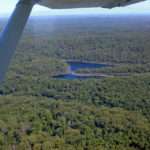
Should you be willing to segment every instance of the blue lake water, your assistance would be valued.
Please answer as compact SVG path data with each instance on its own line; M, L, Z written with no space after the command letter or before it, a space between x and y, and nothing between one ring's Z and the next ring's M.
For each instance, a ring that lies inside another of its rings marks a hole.
M70 80L77 79L84 80L82 79L97 78L103 78L99 76L90 75L92 76L86 76L80 75L82 76L78 75L80 74L76 75L72 73L78 70L78 69L82 69L86 68L90 69L99 68L107 67L110 65L106 64L101 64L93 63L81 62L77 62L69 61L71 62L67 62L69 66L70 73L61 75L55 76L55 78L60 79L66 79Z
M58 79L63 79L72 80L77 79L81 80L95 78L102 78L104 77L96 76L83 76L71 74L65 74L63 75L59 75L54 77Z
M68 62L68 63L70 67L71 71L75 71L79 69L83 69L86 68L90 69L99 68L105 67L109 66L106 64L102 64L90 63L76 62Z

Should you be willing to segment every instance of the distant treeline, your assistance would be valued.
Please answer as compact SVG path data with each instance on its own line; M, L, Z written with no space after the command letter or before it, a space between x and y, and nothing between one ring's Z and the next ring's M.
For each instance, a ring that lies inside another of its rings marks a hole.
M94 17L66 17L46 18L41 21L40 19L33 19L30 21L26 31L25 32L24 37L19 47L20 51L33 52L34 55L35 50L39 54L57 58L82 60L102 62L129 63L146 63L150 62L150 52L149 50L150 44L149 40L150 36L150 20L149 16L131 17L126 16L114 17L108 17L96 16Z

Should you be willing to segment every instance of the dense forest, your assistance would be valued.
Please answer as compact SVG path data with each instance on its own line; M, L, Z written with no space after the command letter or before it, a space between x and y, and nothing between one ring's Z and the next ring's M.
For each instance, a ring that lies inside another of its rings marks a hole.
M30 19L26 28L22 39L18 47L4 82L0 87L0 150L150 150L150 49L150 16L69 16L63 17L55 16L42 18L36 17ZM112 66L99 69L82 69L76 71L82 73L103 73L112 74L115 76L98 79L74 80L67 80L55 79L53 76L67 72L67 60L95 62L100 63L112 64ZM4 25L6 20L0 19L0 31Z

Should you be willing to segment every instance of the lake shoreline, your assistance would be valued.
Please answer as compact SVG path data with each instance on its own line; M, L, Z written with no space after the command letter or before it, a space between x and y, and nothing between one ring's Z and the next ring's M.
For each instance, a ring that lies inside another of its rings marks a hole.
M67 70L67 74L71 74L78 77L87 77L91 78L91 77L95 78L104 77L102 78L107 77L113 77L115 76L103 73L78 73L74 71L72 71L70 66L69 63L82 63L101 65L107 65L103 67L114 67L116 64L105 62L99 63L101 62L91 61L87 61L73 60L69 59L71 60L66 60L66 62L68 65ZM63 75L65 75L64 73Z
M92 61L93 62L89 61L83 61L75 60L69 59L71 60L63 60L66 62L67 66L66 71L64 73L56 75L55 77L54 75L54 78L65 79L82 79L95 78L99 79L98 78L119 77L126 77L130 75L129 73L107 73L103 72L95 73L90 72L88 73L80 72L82 73L76 72L80 69L89 68L87 69L100 68L113 67L121 65L120 63L118 64L114 63L110 63L106 62L99 63Z
M81 72L81 73L74 71L71 70L70 65L69 65L67 69L67 73L70 74L81 77L90 77L88 78L93 77L95 78L100 77L126 77L131 75L131 73L107 73L103 72L95 73L87 73ZM70 63L84 63L93 64L104 65L108 65L103 67L113 67L120 66L126 63L115 63L103 62L99 63L101 62L91 61L85 61L75 60L69 59L71 60L65 60L67 64ZM61 74L64 75L66 74ZM136 76L136 73L135 74Z
M96 73L98 74L94 73L90 73L86 74L82 73L77 73L73 72L72 75L83 77L91 77L95 78L100 77L113 77L115 76L111 75L100 73Z
M87 73L89 74L85 73L87 74L83 73L79 73L75 72L79 69L84 68L90 68L88 69L96 68L100 68L113 66L113 65L109 63L110 64L106 63L99 63L86 61L72 60L63 60L66 61L67 65L68 65L66 69L65 73L60 74L54 77L57 77L55 78L70 79L82 79L86 78L84 79L91 78L100 78L109 77L113 77L112 75L108 75L103 73Z

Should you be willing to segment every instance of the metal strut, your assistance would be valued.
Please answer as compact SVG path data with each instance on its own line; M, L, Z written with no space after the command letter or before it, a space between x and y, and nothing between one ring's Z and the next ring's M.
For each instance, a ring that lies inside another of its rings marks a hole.
M36 2L36 0L20 0L17 4L15 9L7 24L5 28L1 34L0 41L0 84L2 80L3 81L4 78L6 73L11 59L14 53L19 40L21 36L26 23L33 7Z

